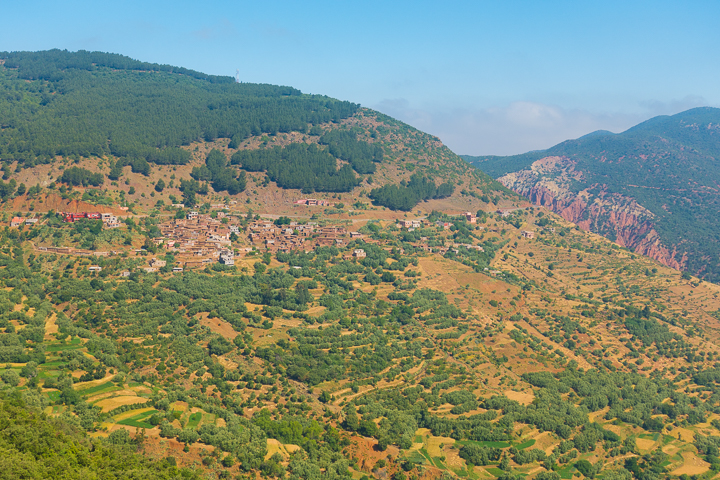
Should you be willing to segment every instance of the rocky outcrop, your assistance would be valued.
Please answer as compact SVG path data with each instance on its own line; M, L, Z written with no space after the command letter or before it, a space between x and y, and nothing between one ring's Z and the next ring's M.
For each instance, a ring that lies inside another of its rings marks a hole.
M600 234L631 250L655 259L664 264L677 269L682 269L686 266L687 258L684 252L678 252L677 247L665 245L655 229L655 215L631 198L620 194L607 192L603 185L593 185L578 191L576 186L584 180L583 173L575 169L576 165L571 159L564 157L546 157L533 163L529 169L507 174L499 179L505 186L526 197L535 204L546 207L585 230Z

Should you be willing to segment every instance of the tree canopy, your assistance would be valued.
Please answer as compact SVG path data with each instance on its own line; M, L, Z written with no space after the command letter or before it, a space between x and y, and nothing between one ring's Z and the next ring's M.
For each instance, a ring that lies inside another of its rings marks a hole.
M340 120L354 114L359 105L322 96L303 95L295 88L269 85L234 83L230 77L210 76L182 68L139 62L123 56L98 52L49 50L44 52L5 52L0 54L5 63L0 68L0 110L4 112L0 134L0 159L8 161L16 160L30 165L49 162L57 155L99 156L107 154L159 164L183 164L189 162L190 155L179 147L200 140L230 138L236 143L253 134L306 131L309 125Z

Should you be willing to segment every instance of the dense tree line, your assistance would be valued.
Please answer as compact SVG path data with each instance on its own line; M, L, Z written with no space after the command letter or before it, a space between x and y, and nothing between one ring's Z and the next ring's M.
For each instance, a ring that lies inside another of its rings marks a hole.
M414 206L423 201L431 199L445 198L453 194L454 188L453 184L449 182L444 183L438 186L431 180L418 174L414 174L409 181L403 181L400 185L388 184L372 190L369 195L375 204L383 206L395 210L410 211Z
M274 147L270 149L250 150L240 150L232 156L231 163L251 172L266 171L270 180L275 181L279 187L299 189L309 193L314 191L325 192L348 192L360 183L360 179L353 173L353 168L349 165L345 165L338 169L336 159L325 150L314 144L294 143L284 147Z
M0 53L5 62L0 68L0 109L4 112L3 127L0 131L0 158L8 161L17 160L28 165L51 162L56 155L98 156L112 154L119 157L138 158L157 164L183 164L189 161L189 154L178 148L194 141L231 138L234 146L251 135L306 130L309 125L340 120L354 114L358 105L321 96L307 96L293 88L268 85L240 84L226 80L230 77L213 77L174 67L148 64L117 55L94 52L69 52L55 50L35 53L26 52Z
M61 419L53 419L25 404L19 396L4 396L0 397L0 423L3 427L0 431L0 448L3 452L3 470L1 476L7 478L39 479L56 478L83 479L92 478L115 479L128 478L128 473L137 478L175 479L179 478L192 479L201 477L189 470L180 470L166 460L158 461L149 460L136 452L137 445L125 430L114 432L108 439L90 438L79 428Z
M202 183L194 179L186 180L181 178L180 186L179 188L183 195L183 202L188 208L197 205L197 195L207 195L209 191L207 183Z
M217 192L227 191L231 196L244 191L246 185L245 172L237 173L233 168L228 168L226 155L214 148L206 157L206 165L193 168L191 175L195 180L211 182L213 189Z
M20 78L28 80L52 80L60 76L67 70L75 70L96 71L101 67L105 67L118 70L130 70L174 73L215 83L233 83L234 79L228 76L214 76L184 68L138 61L122 55L95 51L80 50L76 52L69 52L65 50L54 49L44 52L29 52L25 51L9 52L0 52L0 58L4 58L8 68L18 68Z
M6 183L0 180L0 199L4 201L18 191L18 194L26 193L24 191L20 193L15 179L11 179ZM24 184L21 184L23 188L24 190Z
M103 184L104 180L104 176L99 173L94 173L84 168L74 166L64 170L62 175L58 179L60 182L75 186L99 186Z
M377 144L372 145L366 142L357 140L357 136L355 132L347 130L332 130L322 136L319 140L320 144L328 145L328 150L331 155L350 163L355 171L360 174L370 174L374 173L376 169L375 164L381 162L383 158L383 150L381 145Z

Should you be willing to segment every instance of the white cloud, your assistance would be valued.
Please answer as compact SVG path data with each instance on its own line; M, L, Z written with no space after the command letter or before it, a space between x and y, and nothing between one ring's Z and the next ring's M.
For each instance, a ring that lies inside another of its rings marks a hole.
M663 101L653 100L640 102L640 105L647 110L651 117L659 115L671 115L696 107L709 105L708 103L703 97L694 95L690 95L678 100L677 99L664 102Z
M206 26L191 32L191 35L196 38L202 40L210 40L220 38L228 38L233 36L237 33L233 24L228 19L222 19L222 20L212 25Z
M520 126L531 128L542 128L555 127L562 123L563 119L563 114L558 108L546 105L530 102L514 102L504 109L496 109L493 113L496 115L504 116L508 121Z
M437 136L456 153L474 155L512 155L540 149L546 149L563 141L576 138L597 130L607 130L618 133L654 116L664 114L674 114L693 107L705 105L705 101L699 97L688 96L683 99L668 102L650 101L642 103L637 113L600 113L577 109L567 109L557 106L525 101L514 102L507 105L485 108L458 108L450 109L413 107L406 99L385 100L372 107L422 130Z

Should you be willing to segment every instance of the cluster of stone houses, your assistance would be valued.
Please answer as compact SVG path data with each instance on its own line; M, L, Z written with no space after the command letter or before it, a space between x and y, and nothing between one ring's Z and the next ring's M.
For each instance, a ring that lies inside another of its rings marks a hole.
M102 213L101 218L103 225L107 228L120 228L121 224L117 216L110 214L106 213Z
M222 264L230 266L234 265L234 254L232 250L230 249L224 249L220 251L219 260Z
M165 267L167 263L165 260L161 260L156 258L152 258L149 263L149 267L145 267L141 268L146 272L149 273L158 271L160 268Z
M255 246L274 252L278 251L287 252L294 250L310 251L319 246L343 246L347 244L347 237L356 238L362 238L361 234L354 232L348 233L344 227L333 226L321 227L312 222L305 224L294 222L278 226L269 221L257 221L250 225L248 239Z
M225 214L218 212L219 220L193 212L189 212L186 219L178 219L158 225L163 236L154 240L157 245L163 244L167 250L174 253L178 261L185 269L203 267L211 263L218 262L228 265L234 265L236 253L245 254L255 249L273 252L289 252L295 250L310 251L320 246L346 246L349 239L363 238L359 232L348 232L344 227L334 226L322 227L312 222L304 224L293 222L283 225L276 225L270 221L260 220L252 222L249 226L248 240L252 246L232 251L230 237L233 233L239 236L240 230L239 225L230 223L225 224L220 221ZM153 271L160 267L151 264L146 270Z
M352 253L347 255L342 256L345 260L360 259L364 258L367 256L365 250L363 249L354 249Z
M168 250L183 253L190 253L198 255L202 255L228 247L231 243L230 236L233 232L229 226L207 215L196 215L192 216L189 214L187 219L178 219L158 225L163 237L159 242L164 244ZM238 231L237 227L233 230Z
M348 231L343 227L335 226L327 226L317 229L317 237L315 237L313 247L318 246L335 246L342 247L347 244ZM354 236L353 238L362 238L360 237Z
M229 265L233 257L230 237L232 233L239 233L237 225L227 225L218 220L212 218L208 215L200 215L195 212L191 212L186 219L178 219L158 225L163 237L155 240L156 244L163 244L168 251L175 253L180 263L184 264L185 268L197 268L220 261Z

